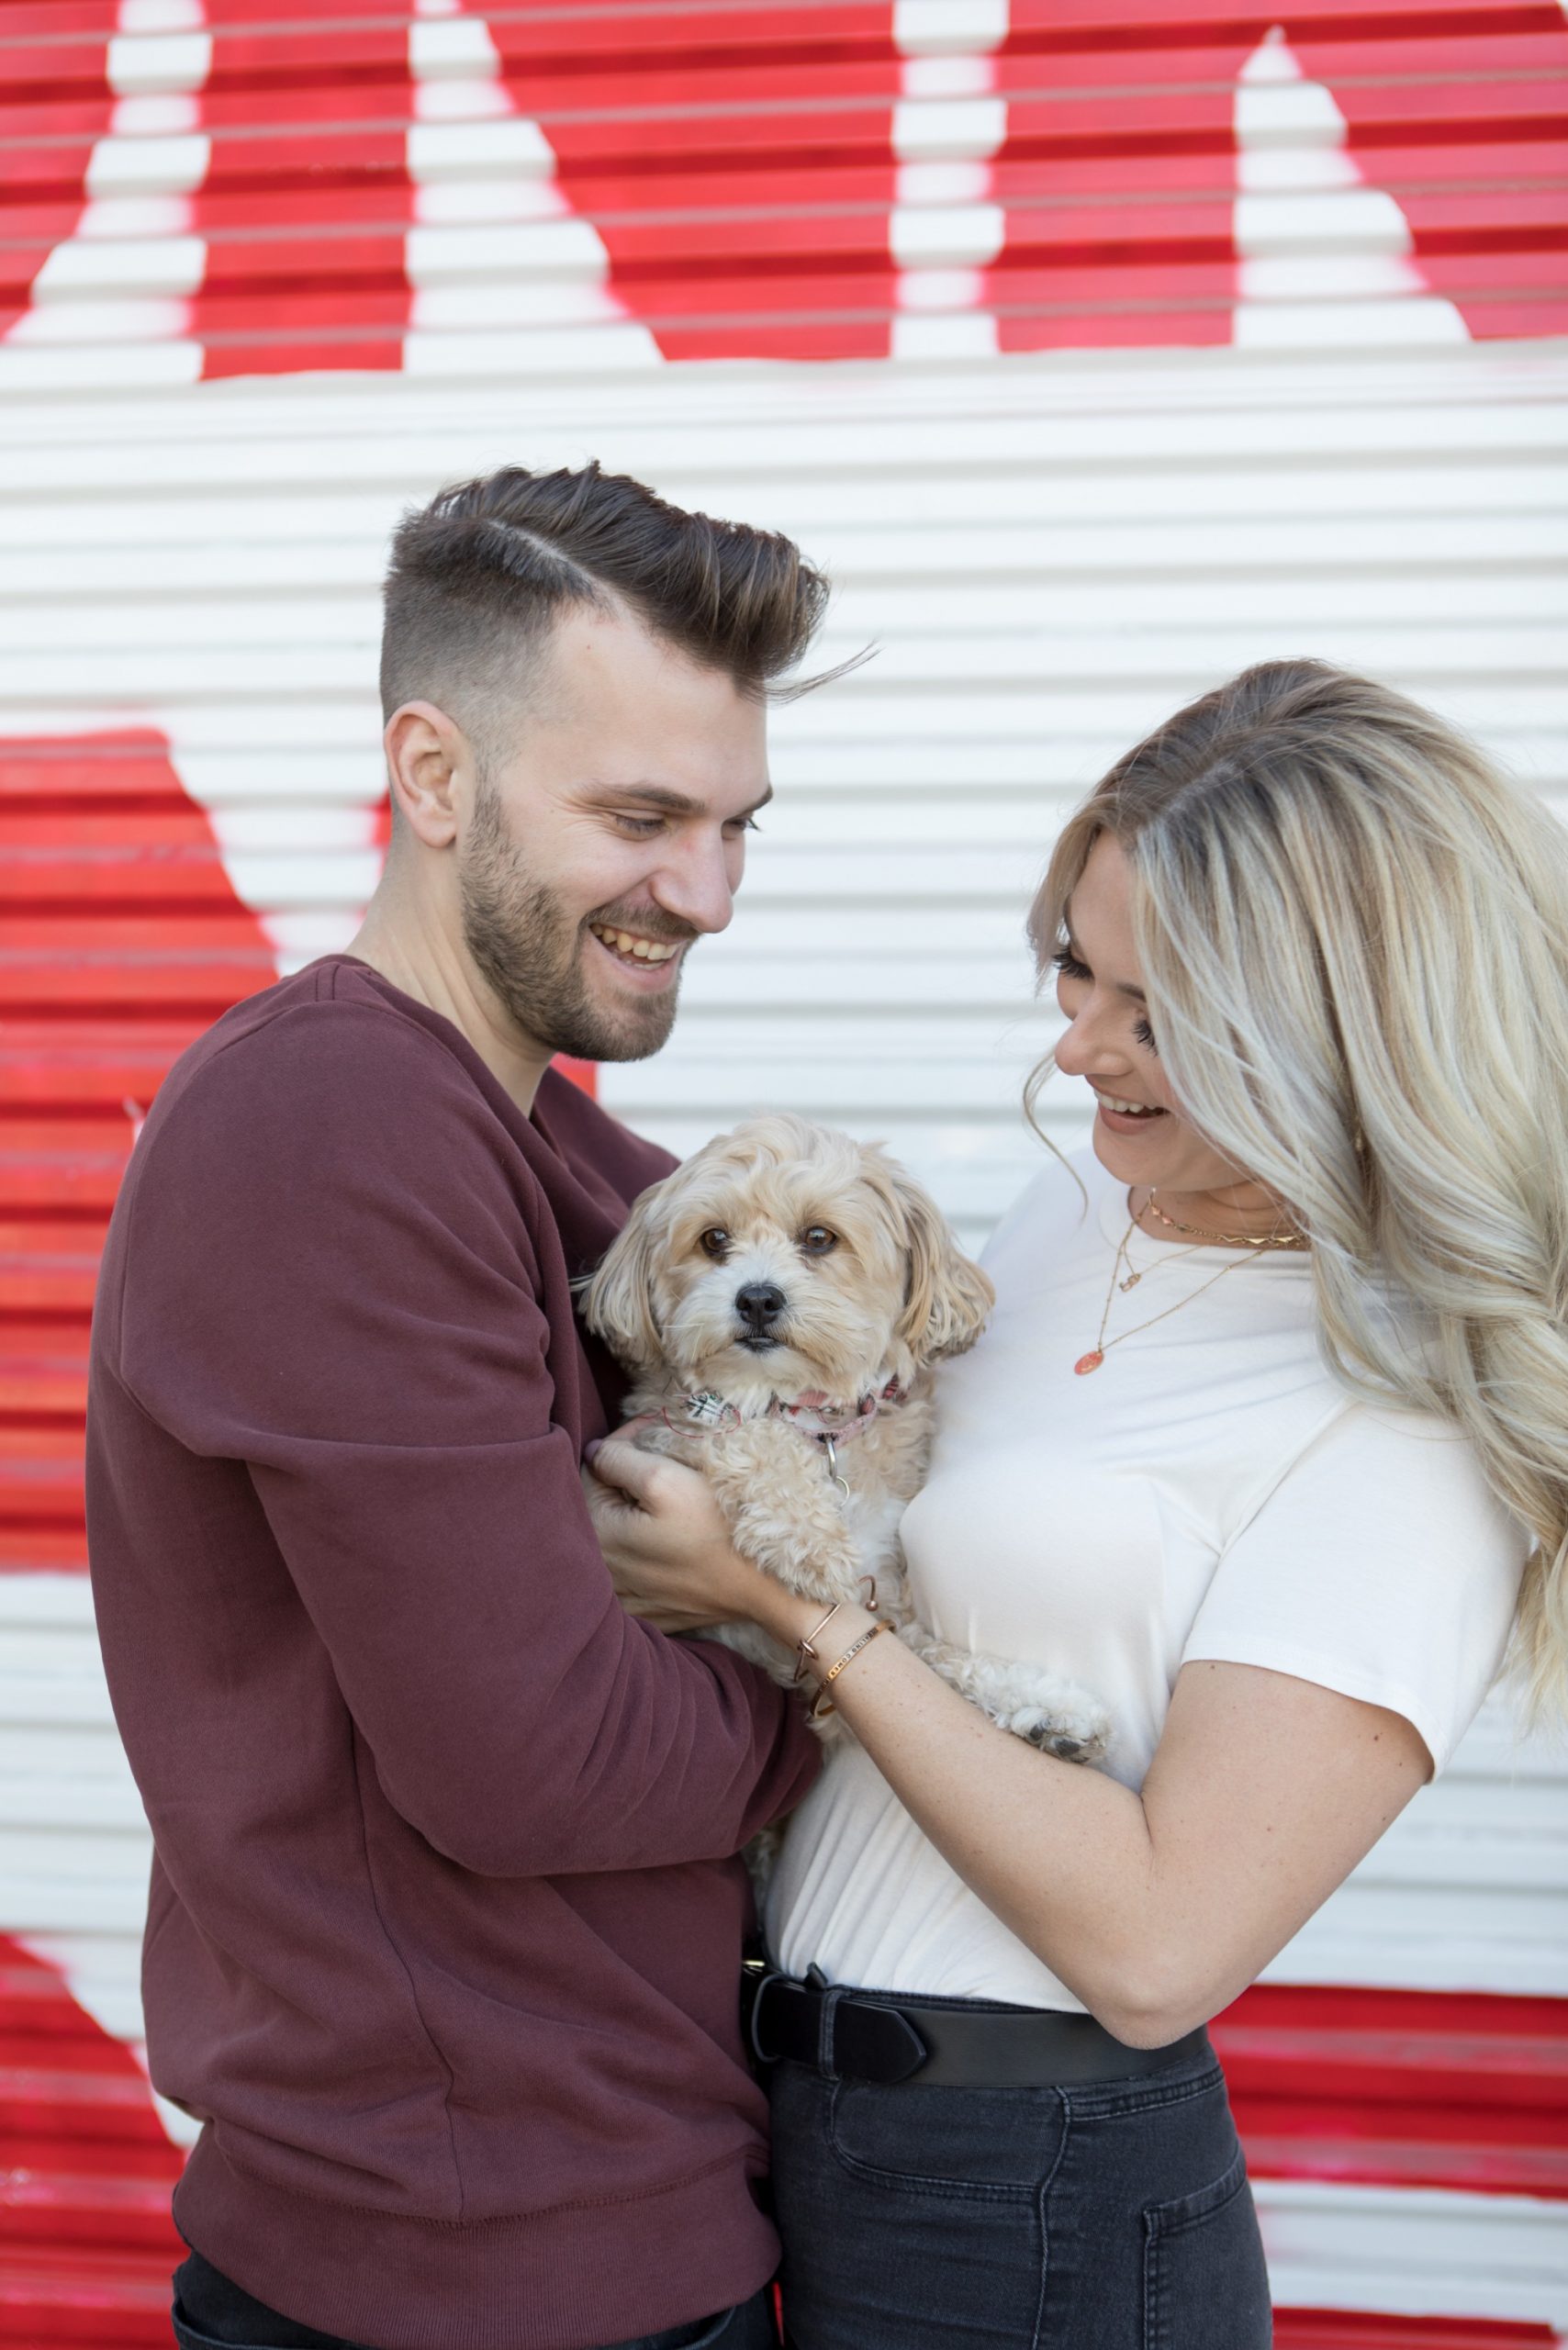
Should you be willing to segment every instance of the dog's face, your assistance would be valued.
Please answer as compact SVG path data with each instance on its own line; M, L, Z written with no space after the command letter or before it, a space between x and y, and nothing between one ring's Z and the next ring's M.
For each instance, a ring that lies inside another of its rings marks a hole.
M787 1114L755 1119L709 1144L672 1175L643 1194L584 1296L584 1317L634 1372L663 1363L689 1386L745 1403L816 1392L851 1401L893 1376L906 1382L919 1366L972 1345L994 1298L989 1278L958 1248L930 1197L877 1147Z

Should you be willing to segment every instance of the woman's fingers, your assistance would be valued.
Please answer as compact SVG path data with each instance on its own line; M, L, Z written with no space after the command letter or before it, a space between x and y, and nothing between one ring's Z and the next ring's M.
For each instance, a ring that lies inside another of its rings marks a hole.
M677 1555L697 1542L727 1541L727 1528L710 1484L698 1470L658 1454L648 1453L618 1437L607 1439L592 1451L591 1473L611 1490L620 1504L640 1526L649 1556Z
M780 1591L733 1547L730 1528L711 1485L700 1471L662 1455L647 1453L618 1436L595 1447L583 1478L594 1527L613 1584L623 1604L666 1630L690 1629L756 1616L757 1606Z
M590 1465L591 1475L644 1508L648 1507L660 1482L661 1472L669 1466L657 1456L643 1451L630 1442L611 1436L593 1449Z
M605 1531L614 1518L624 1517L628 1505L624 1497L615 1489L601 1483L586 1464L580 1472L580 1478L590 1516L602 1540Z

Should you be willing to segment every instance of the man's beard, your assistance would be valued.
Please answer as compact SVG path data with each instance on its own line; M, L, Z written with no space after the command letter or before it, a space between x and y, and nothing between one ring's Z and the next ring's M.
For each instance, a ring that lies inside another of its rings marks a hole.
M525 872L521 853L509 836L499 795L488 784L480 784L460 880L464 941L477 968L519 1028L552 1051L591 1061L627 1061L650 1057L666 1043L676 1015L678 979L658 995L627 997L612 1007L595 1002L582 963L594 947L585 922L576 922L564 910L557 893ZM670 943L686 942L697 934L644 910L633 919L637 933ZM610 908L588 918L624 928L633 926Z

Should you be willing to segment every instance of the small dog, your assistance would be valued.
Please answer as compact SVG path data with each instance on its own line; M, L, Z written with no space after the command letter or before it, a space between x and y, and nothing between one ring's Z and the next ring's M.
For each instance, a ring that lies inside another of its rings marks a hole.
M625 1416L638 1444L696 1466L710 1479L741 1553L793 1590L823 1603L868 1602L917 1653L1006 1729L1066 1760L1098 1762L1109 1737L1105 1711L1088 1692L1034 1665L977 1654L937 1639L914 1619L897 1537L900 1517L924 1479L932 1435L931 1367L973 1345L995 1298L989 1277L959 1250L929 1195L879 1147L785 1113L758 1117L717 1138L640 1198L580 1302L584 1317L633 1375ZM724 1626L712 1633L790 1684L796 1660L755 1626ZM837 1718L824 1708L817 1726L831 1737Z

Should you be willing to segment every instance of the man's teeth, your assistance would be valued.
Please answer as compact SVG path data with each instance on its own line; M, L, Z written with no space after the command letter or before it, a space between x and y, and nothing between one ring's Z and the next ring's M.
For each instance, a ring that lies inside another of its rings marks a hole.
M594 934L609 946L625 955L652 963L663 963L672 958L678 951L678 946L659 943L599 923L589 923Z

